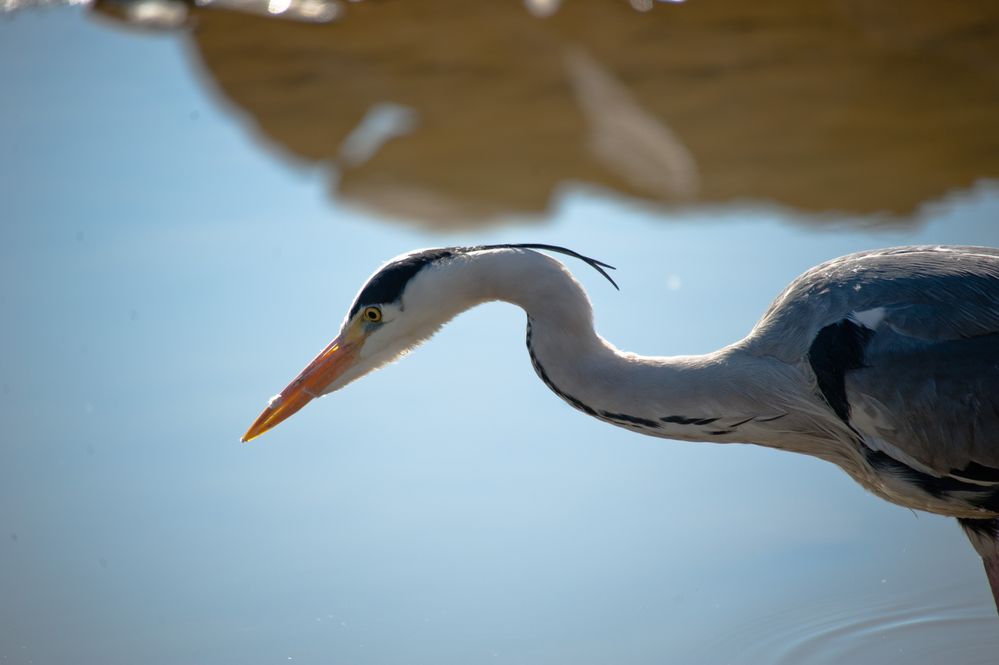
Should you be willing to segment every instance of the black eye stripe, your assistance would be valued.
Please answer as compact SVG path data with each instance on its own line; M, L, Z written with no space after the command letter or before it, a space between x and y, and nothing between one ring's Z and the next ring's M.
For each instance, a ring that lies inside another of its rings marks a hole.
M348 315L352 318L366 303L392 303L398 301L402 292L412 277L425 267L435 261L453 256L457 249L443 248L420 252L406 257L384 267L368 282L359 294Z

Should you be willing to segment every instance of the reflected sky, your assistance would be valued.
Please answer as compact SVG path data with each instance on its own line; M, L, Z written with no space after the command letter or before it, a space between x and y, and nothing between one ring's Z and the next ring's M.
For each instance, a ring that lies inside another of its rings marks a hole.
M524 314L496 304L468 312L408 359L309 407L258 442L241 446L239 436L271 396L331 338L360 283L386 258L420 246L511 241L560 243L618 266L619 293L582 265L571 266L592 294L600 332L621 348L649 354L706 352L744 336L778 290L805 268L848 251L905 243L999 244L999 194L986 184L923 209L916 226L809 230L782 208L730 207L676 213L665 226L658 211L580 187L564 191L549 223L437 234L393 224L328 200L324 172L299 166L246 140L246 119L198 82L182 37L123 34L67 10L20 14L0 22L0 82L10 103L0 105L1 290L0 373L0 662L19 663L632 663L725 663L775 642L755 662L777 662L789 652L820 663L806 632L823 616L859 624L898 648L850 654L851 662L929 662L946 646L950 663L982 663L999 648L994 612L979 562L952 521L898 508L867 495L838 469L815 460L752 447L681 444L637 436L576 414L535 379L523 346ZM874 620L898 607L958 608L970 622L928 626L936 652Z

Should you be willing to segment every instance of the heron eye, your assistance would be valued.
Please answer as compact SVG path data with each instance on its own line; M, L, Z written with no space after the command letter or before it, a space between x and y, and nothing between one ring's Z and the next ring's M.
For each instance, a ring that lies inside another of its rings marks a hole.
M382 320L382 314L381 310L377 307L366 307L362 315L365 321L378 323Z

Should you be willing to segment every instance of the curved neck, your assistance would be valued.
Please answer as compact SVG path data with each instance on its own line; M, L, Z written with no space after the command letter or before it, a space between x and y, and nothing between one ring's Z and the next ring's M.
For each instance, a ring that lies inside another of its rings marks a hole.
M540 254L521 250L500 250L467 256L462 285L467 292L469 303L500 299L523 307L528 317L527 344L535 370L548 387L575 408L609 423L651 435L677 439L704 441L737 441L774 445L770 423L779 420L789 411L767 386L765 377L774 378L774 361L757 358L734 346L704 356L646 357L620 351L595 332L591 305L583 288L560 262Z

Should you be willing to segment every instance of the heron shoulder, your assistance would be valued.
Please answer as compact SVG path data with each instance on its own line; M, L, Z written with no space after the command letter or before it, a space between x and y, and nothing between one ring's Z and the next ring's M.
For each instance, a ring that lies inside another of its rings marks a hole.
M819 265L807 271L788 285L775 299L746 340L746 344L761 354L773 355L789 362L804 360L819 333L828 326L849 320L865 328L876 330L885 326L920 339L959 338L999 331L999 249L986 247L928 246L908 246L850 254Z

